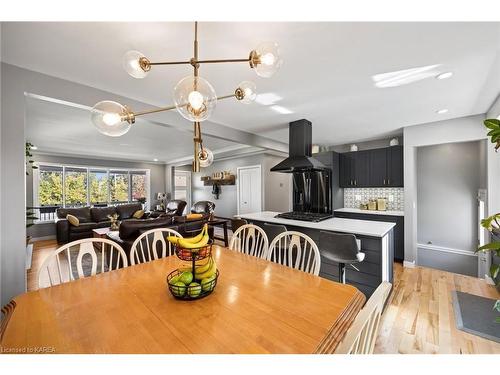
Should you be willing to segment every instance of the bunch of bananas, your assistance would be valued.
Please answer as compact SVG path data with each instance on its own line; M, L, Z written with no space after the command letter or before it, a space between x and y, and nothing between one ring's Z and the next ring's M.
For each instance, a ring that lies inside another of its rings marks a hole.
M174 236L167 236L167 240L174 244L175 244L182 248L189 249L195 249L203 247L207 245L209 241L208 229L208 225L205 223L201 232L197 236L190 238L181 238Z

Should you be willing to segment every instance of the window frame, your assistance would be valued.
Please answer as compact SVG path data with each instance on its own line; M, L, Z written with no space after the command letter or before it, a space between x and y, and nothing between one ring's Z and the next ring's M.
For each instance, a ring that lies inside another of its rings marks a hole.
M44 166L62 168L62 185L63 189L62 194L62 207L66 207L65 197L66 193L65 182L66 168L72 168L85 169L87 183L86 190L87 203L86 201L85 206L93 206L93 204L90 200L90 175L91 171L105 171L107 175L108 191L106 204L111 205L117 202L111 202L110 171L119 172L123 172L127 175L128 185L128 203L132 203L132 188L131 184L132 174L145 174L146 182L146 207L150 207L151 201L151 186L150 169L142 168L136 168L110 167L95 165L85 165L66 163L36 162L35 164L39 169L33 169L33 207L40 207L39 197L40 169ZM40 223L53 222L54 220L37 220L33 223Z

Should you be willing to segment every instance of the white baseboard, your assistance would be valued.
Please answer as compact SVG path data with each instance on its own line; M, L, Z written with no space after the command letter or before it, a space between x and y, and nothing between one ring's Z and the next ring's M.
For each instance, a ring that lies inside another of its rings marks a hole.
M35 241L50 240L56 239L56 236L54 235L48 235L50 236L35 237L31 238L32 243L33 242Z
M415 261L412 262L408 261L404 261L403 263L403 267L408 268L415 268Z
M458 249L440 246L435 245L431 244L417 244L417 251L420 249L430 250L443 252L457 254L461 255L477 257L477 254L472 251L468 250Z

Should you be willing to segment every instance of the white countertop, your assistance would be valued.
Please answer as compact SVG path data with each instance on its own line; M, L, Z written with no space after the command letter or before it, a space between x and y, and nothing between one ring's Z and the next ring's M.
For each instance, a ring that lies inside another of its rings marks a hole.
M335 209L334 212L343 212L350 213L369 214L380 215L397 216L404 216L404 211L388 210L384 211L370 210L362 210L358 208L341 208L339 209Z
M263 212L235 215L238 217L250 220L262 221L272 223L302 227L313 229L349 233L377 237L382 237L390 231L395 225L395 223L361 220L341 218L335 218L324 220L320 222L312 222L279 218L274 218L280 212L263 211Z

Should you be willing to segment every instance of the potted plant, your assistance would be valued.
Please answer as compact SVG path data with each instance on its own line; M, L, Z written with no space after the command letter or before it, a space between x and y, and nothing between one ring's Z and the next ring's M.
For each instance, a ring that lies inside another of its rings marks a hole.
M25 145L26 168L26 175L29 175L29 170L38 169L38 167L34 165L34 160L32 159L33 155L31 153L32 147L33 149L33 144L29 142L26 142Z
M483 124L489 129L488 136L490 137L491 143L495 144L495 152L500 148L500 119L486 119ZM500 237L500 212L482 220L481 225L492 234ZM500 257L500 241L495 241L493 238L493 241L478 248L478 251L488 251L495 252L498 257ZM490 275L498 287L500 284L500 264L492 264L490 268ZM500 313L500 300L497 300L493 307L495 309ZM496 317L496 321L500 324L500 317Z

